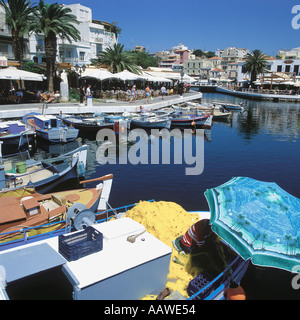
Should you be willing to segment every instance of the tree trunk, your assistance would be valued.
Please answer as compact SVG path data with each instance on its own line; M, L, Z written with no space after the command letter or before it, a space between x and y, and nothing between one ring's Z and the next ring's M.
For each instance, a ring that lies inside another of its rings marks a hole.
M20 30L14 30L13 28L12 33L12 40L13 50L15 58L15 60L19 62L20 66L20 69L23 70L24 51L24 40L23 36L21 37L19 37ZM20 88L23 89L25 89L24 82L22 79L20 83Z
M49 32L48 36L46 37L45 38L45 51L46 55L47 71L48 91L50 92L54 92L54 85L55 69L55 65L57 49L57 45L56 36L53 32Z
M257 74L254 72L252 72L251 75L251 81L250 79L251 83L251 84L253 88L254 82L255 82L257 78Z

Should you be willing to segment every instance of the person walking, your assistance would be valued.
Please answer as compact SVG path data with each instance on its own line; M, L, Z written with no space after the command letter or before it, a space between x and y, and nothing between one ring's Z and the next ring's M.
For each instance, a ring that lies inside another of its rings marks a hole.
M146 103L149 104L150 103L149 100L151 91L148 85L145 90L146 94Z
M134 85L131 90L131 96L130 103L134 100L135 102L136 98L136 86Z
M84 101L86 101L85 86L81 86L80 89L80 104L83 105Z
M92 98L91 85L88 85L88 88L86 90L87 106L92 106Z
M164 100L164 96L166 95L166 90L165 86L162 86L161 88L162 100Z

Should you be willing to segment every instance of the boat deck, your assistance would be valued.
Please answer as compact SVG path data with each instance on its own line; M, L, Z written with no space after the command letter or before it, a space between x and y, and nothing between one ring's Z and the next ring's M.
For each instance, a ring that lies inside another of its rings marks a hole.
M59 245L58 236L25 246L8 250L0 253L0 264L6 268L6 276L7 288L17 280L20 284L24 279L47 271L59 266L62 266L67 279L72 283L74 292L73 299L130 300L136 300L150 293L164 285L167 277L172 249L146 231L144 226L127 217L92 226L103 234L103 247L101 251L94 252L75 261L67 261L59 252ZM126 241L129 235L135 235L145 230L145 232L133 242ZM13 264L23 267L21 268L12 268ZM34 260L34 267L30 266Z
M29 182L33 183L49 178L54 175L51 171L47 169L37 165L27 168L27 172L25 173L6 173L6 176L10 178L11 181L7 182L9 183L13 185L14 185L15 181L18 186L24 186L28 185Z

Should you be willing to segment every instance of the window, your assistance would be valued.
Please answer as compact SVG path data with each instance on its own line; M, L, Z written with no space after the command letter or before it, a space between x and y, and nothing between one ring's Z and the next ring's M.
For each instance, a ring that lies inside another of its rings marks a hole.
M290 72L290 66L288 64L285 68L285 72Z
M7 55L8 53L8 45L6 44L0 44L0 53L4 55Z
M277 72L282 72L282 67L283 66L279 65L277 67Z
M84 61L85 59L85 52L79 52L79 55L80 61Z
M296 76L299 74L299 65L295 65L294 68L294 72Z

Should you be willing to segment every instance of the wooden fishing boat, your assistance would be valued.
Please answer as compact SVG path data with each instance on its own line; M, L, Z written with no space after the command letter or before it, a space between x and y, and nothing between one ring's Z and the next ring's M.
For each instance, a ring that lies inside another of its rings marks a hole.
M28 145L32 143L35 137L35 132L31 130L26 130L25 125L24 123L18 120L12 120L10 121L4 121L0 122L0 142L2 141L6 147L7 146L20 147L26 144L28 144Z
M161 129L163 128L170 129L171 123L171 121L169 117L164 117L150 116L146 114L142 114L138 117L134 118L131 119L131 124L134 128L135 127L150 129Z
M2 278L0 282L0 296L3 300L24 298L24 293L17 288L30 284L32 278L43 283L45 277L51 280L53 294L56 299L92 300L133 300L144 299L172 300L225 299L228 286L233 280L239 283L248 268L249 260L245 261L233 252L227 260L228 265L222 272L213 276L204 271L186 283L188 298L182 295L178 290L182 291L182 273L184 268L180 262L185 257L169 246L168 236L174 237L173 230L168 228L170 234L162 239L156 234L157 226L148 226L145 219L143 223L127 215L129 206L125 206L119 209L127 211L125 215L120 213L117 218L104 223L95 223L80 231L48 237L40 241L30 242L25 245L14 247L0 251L0 261ZM26 299L34 299L46 296L49 300L47 286L41 286L42 289L35 288L26 294ZM191 217L199 214L200 218L209 218L210 212L191 212ZM119 284L116 291L113 283ZM171 290L166 287L172 282ZM19 267L11 268L12 264ZM155 209L158 203L153 203ZM56 280L58 273L60 281ZM131 284L128 292L128 283ZM140 217L145 218L144 214Z
M190 108L187 108L179 106L173 106L173 112L167 111L168 116L171 120L171 126L192 127L201 127L206 129L210 129L212 125L213 115L213 113L208 111L209 112L203 112L194 107ZM160 111L163 112L165 111Z
M172 126L193 127L197 127L199 126L205 128L211 128L213 116L212 114L195 115L193 114L173 113L175 114L170 114L171 124Z
M231 112L225 112L217 110L214 110L213 115L213 120L216 121L228 121L231 115Z
M25 123L27 127L36 132L36 136L45 140L51 143L55 143L66 142L75 140L78 136L79 130L75 128L69 127L63 124L61 120L57 117L52 115L42 115L34 112L26 115L22 118L23 122Z
M242 111L244 110L243 103L237 104L218 102L211 102L220 108L223 108L228 111Z
M103 119L105 118L89 117L78 116L68 115L62 115L58 118L60 119L70 128L74 127L82 132L86 133L97 134L98 131L102 129L113 129L115 125L111 122L107 122Z
M28 151L6 156L0 157L0 190L14 189L15 188L29 186L34 186L36 190L41 193L46 193L52 190L57 186L70 179L83 177L85 173L88 145L84 145L72 151L58 157L37 161L30 158Z
M84 225L84 219L88 219L92 214L92 218L96 213L107 209L107 204L112 183L113 175L108 175L96 179L84 181L82 183L94 181L103 181L103 184L99 184L94 188L77 189L52 193L43 195L39 193L32 187L20 188L4 192L0 192L0 241L16 240L23 237L23 229L26 228L26 234L31 236L55 230L61 229L67 227L65 222L69 214L69 219L79 220L75 223Z

